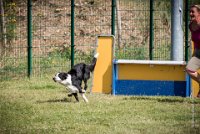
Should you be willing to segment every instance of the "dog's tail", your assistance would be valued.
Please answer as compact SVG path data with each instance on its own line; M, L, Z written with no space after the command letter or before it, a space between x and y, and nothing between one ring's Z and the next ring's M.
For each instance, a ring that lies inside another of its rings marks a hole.
M93 72L97 61L97 59L99 55L99 53L96 53L94 56L94 57L91 64L89 65L88 65L90 72Z

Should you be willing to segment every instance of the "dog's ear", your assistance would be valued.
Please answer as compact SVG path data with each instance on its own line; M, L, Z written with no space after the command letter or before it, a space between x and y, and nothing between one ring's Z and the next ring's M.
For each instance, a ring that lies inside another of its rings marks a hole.
M59 75L58 75L61 80L63 80L67 79L67 73L59 73Z

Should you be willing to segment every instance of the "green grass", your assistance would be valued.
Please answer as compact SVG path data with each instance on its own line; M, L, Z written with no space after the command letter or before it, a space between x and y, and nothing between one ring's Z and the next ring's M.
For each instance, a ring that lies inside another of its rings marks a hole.
M0 133L42 133L40 134L48 133L85 134L152 134L164 134L168 133L185 134L196 134L200 132L200 100L178 97L158 97L136 96L116 96L101 94L86 94L89 100L89 104L85 104L81 97L80 99L80 103L76 103L74 98L68 98L67 93L64 87L55 83L48 77L45 79L41 78L38 80L35 78L23 80L16 80L0 82ZM195 120L192 119L194 115Z

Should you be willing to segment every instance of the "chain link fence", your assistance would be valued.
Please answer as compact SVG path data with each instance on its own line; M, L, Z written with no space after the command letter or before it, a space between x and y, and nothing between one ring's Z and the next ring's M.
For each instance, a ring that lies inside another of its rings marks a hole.
M59 70L66 70L69 68L70 58L70 15L71 17L70 1L62 0L57 1L55 0L35 0L37 1L32 1L32 75L35 76L42 75L46 75L54 73Z
M118 0L116 4L117 4L116 19L117 21L116 26L117 24L116 35L117 39L116 40L116 46L117 50L116 51L116 55L117 59L148 59L148 51L149 45L148 47L149 41L149 23L150 17L149 13L150 9L149 5L149 1L139 0L132 1L130 0Z
M5 79L10 79L24 77L26 76L27 64L27 44L26 40L27 36L26 32L27 26L26 27L27 19L26 12L27 14L26 6L26 2L17 2L3 1L1 0L1 6L0 27L1 32L0 33L0 62L0 80Z
M75 28L74 26L75 39L74 43L75 47L75 64L81 61L86 63L90 62L93 57L94 51L96 48L96 39L97 35L105 34L106 35L110 35L111 33L111 18L112 2L107 0L95 1L86 1L76 0L75 3Z
M96 48L96 37L101 34L108 35L112 34L112 7L116 8L115 21L115 27L116 47L115 51L117 60L118 58L129 59L148 60L149 58L150 26L150 4L149 0L116 0L114 5L112 5L112 0L102 0L98 1L92 0L75 0L74 11L74 58L75 64L79 62L84 62L89 63ZM32 70L31 77L52 76L55 72L62 71L67 71L71 65L71 21L71 0L32 0L31 13L32 11L32 33L31 41L32 41ZM27 54L28 56L27 47L28 37L27 29L28 17L27 19L28 6L28 2L24 0L0 0L1 4L0 31L0 80L4 80L17 79L27 77L28 63ZM153 52L153 60L170 60L171 42L171 5L170 0L154 0L153 5L153 25L154 29L153 38L154 47ZM198 0L190 0L189 4L197 4Z

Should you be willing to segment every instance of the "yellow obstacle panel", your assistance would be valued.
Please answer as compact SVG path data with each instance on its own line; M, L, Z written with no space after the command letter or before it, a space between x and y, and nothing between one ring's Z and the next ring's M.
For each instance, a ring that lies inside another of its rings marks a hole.
M119 75L118 78L120 80L126 79L127 80L155 80L172 81L185 81L185 75L184 71L185 69L185 65L168 65L150 64L138 64L134 63L136 64L122 64L118 65L119 70L118 75Z
M192 90L192 93L193 97L197 97L199 90L199 85L196 81L192 80L191 84L192 82L192 88L191 86ZM200 70L198 70L198 73L200 73Z
M93 83L92 92L97 93L111 93L112 89L112 67L113 53L114 37L112 36L98 36L97 39L97 51L99 54L99 56L95 67L93 79Z

